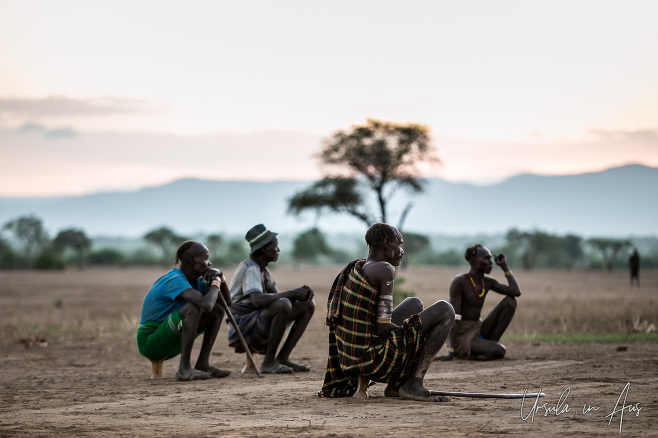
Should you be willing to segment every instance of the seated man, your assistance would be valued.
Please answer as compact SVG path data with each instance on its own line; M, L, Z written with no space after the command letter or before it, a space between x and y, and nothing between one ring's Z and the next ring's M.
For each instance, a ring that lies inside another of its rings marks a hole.
M306 285L280 293L267 265L278 260L279 252L277 234L266 229L264 225L258 224L248 231L245 237L252 250L249 258L241 262L233 276L230 286L230 291L233 303L230 308L245 340L252 351L264 354L260 372L264 374L275 374L290 373L294 371L310 371L308 366L291 362L289 356L311 320L315 307L313 290ZM229 345L235 348L237 353L244 351L232 324L228 329ZM277 356L277 351L289 324L293 325Z
M355 395L363 380L387 383L384 396L426 401L449 401L447 397L437 395L423 386L423 379L435 356L445 341L454 321L454 313L451 305L444 301L438 301L424 310L422 303L418 298L407 298L397 308L393 309L393 286L396 266L400 265L404 252L401 247L404 238L397 229L387 224L376 223L367 230L365 238L370 250L367 259L358 259L347 265L335 280L329 295L326 323L329 327L329 354L324 383L318 395L322 397L345 397Z
M140 323L137 332L137 342L139 353L150 359L154 365L154 378L161 378L161 369L162 361L180 355L180 363L175 378L181 381L199 380L228 376L231 372L213 367L209 363L209 357L225 312L218 302L218 294L221 292L225 300L230 304L230 296L226 281L221 271L210 267L209 251L203 244L187 240L177 249L175 264L180 263L180 269L175 268L157 280L146 294L142 307ZM195 367L192 368L190 360L194 339L203 332L202 346Z
M492 277L485 275L490 273L492 269L492 254L487 248L481 245L475 245L466 249L465 258L471 265L470 271L455 277L450 286L450 302L461 319L456 321L450 336L450 346L447 354L436 359L441 360L451 360L453 356L470 357L476 360L487 360L503 358L506 352L504 345L499 342L502 335L509 325L515 312L517 305L516 297L522 294L512 273L509 269L504 254L498 254L495 258L495 262L504 272L508 285L502 284ZM483 322L480 318L486 296L489 289L507 296L491 310Z

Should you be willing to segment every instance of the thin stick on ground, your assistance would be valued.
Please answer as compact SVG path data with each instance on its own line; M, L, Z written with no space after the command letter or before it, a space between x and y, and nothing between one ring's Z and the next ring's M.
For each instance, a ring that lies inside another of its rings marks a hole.
M538 393L507 394L489 393L474 393L458 392L436 391L432 390L430 393L431 395L450 396L459 397L482 398L492 398L509 399L532 398L543 397L546 395L542 392Z

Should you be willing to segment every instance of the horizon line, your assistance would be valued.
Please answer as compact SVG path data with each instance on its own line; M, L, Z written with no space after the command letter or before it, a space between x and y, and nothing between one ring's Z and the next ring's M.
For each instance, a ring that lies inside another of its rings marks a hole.
M135 187L111 188L79 193L75 193L47 195L7 195L0 193L0 199L12 199L16 200L27 199L81 198L81 197L112 194L124 194L135 193L144 190L161 187L185 180L191 180L212 182L261 183L282 183L303 182L312 183L322 178L310 179L287 179L283 178L267 179L221 179L192 176L181 176L164 180L159 183L147 184ZM434 179L442 180L452 184L465 184L480 187L495 186L515 177L524 176L550 177L577 176L604 172L610 170L633 166L638 166L653 169L658 169L658 167L634 161L616 165L602 166L595 168L585 169L579 172L559 173L540 173L521 171L502 177L477 180L451 179L439 176L420 176L419 179L429 180Z

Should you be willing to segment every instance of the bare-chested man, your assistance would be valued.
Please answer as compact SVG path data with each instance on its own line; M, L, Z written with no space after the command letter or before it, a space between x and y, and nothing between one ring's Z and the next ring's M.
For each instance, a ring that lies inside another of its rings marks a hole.
M426 372L446 339L454 321L454 312L451 305L445 301L438 301L423 310L423 303L417 298L407 298L393 310L393 286L395 275L395 267L400 265L404 252L402 248L403 237L397 229L387 224L379 223L371 226L364 237L370 249L367 259L358 259L347 265L335 280L329 295L326 323L330 329L329 354L324 383L319 393L320 397L347 397L355 394L361 380L388 383L384 394L388 397L398 397L422 401L448 401L447 397L438 395L424 387L423 380Z
M486 275L492 272L492 253L485 247L479 244L468 248L465 253L465 258L471 265L470 271L455 277L450 286L450 302L453 306L457 315L461 315L461 320L457 317L450 335L450 345L447 355L438 357L437 360L451 360L453 356L470 357L476 360L487 360L503 358L506 352L504 345L499 342L502 335L509 325L515 312L517 305L516 297L520 296L521 292L517 283L507 264L505 256L501 254L495 255L495 262L504 272L508 285L501 284L493 277ZM489 289L506 296L491 311L482 322L480 318L483 305Z

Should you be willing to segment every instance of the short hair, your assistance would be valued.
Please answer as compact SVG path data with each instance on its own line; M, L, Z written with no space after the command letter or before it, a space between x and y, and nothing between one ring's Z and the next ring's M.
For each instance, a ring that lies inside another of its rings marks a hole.
M402 235L398 229L390 225L383 223L376 223L370 226L365 235L365 240L368 246L375 247L382 244L386 241L396 239L402 241Z
M484 248L482 244L477 244L467 248L465 252L465 258L470 264L471 259L475 256L478 248Z
M191 241L186 241L180 245L176 253L176 257L174 263L175 264L179 263L182 259L183 255L192 247L196 244L200 244L198 242L189 240Z

